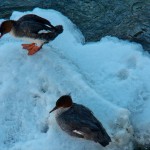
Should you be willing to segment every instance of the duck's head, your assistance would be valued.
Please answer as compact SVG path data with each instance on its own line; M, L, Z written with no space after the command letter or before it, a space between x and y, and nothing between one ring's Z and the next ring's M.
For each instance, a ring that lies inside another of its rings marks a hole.
M15 21L9 20L2 22L2 24L0 26L0 38L5 34L10 32L13 26L14 22Z
M71 107L73 103L72 100L71 96L69 95L64 95L62 96L57 100L56 105L49 113L50 113L60 108L67 108Z

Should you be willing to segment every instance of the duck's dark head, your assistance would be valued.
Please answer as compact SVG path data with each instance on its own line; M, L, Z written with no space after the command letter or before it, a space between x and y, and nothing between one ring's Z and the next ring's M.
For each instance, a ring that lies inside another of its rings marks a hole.
M14 21L10 20L9 20L2 22L2 24L0 26L0 38L5 34L10 32L14 24Z
M61 34L63 31L63 26L62 25L59 25L55 26L55 31L59 34Z
M68 108L71 107L73 103L72 100L71 96L69 95L64 95L62 96L57 100L56 105L49 113L50 113L56 110L57 109L62 108L60 107L64 108Z

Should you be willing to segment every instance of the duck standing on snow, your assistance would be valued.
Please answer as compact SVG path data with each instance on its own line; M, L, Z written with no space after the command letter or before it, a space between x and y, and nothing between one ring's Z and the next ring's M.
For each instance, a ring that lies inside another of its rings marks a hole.
M29 14L25 15L18 20L17 21L11 20L3 21L0 27L0 37L1 37L5 34L10 32L13 36L30 41L31 42L33 43L29 44L22 44L23 48L28 50L28 55L32 55L38 51L42 48L43 44L47 43L52 40L54 40L57 36L63 32L63 26L61 25L54 26L47 20L43 18L33 14Z
M56 105L50 112L50 113L54 111L54 110L58 111L56 113L56 120L62 130L66 131L69 135L74 136L79 138L83 138L88 140L92 140L99 143L103 146L105 147L106 146L111 142L111 139L102 125L94 116L92 112L86 107L82 105L78 104L72 102L72 99L70 95L66 95L62 96L57 100Z

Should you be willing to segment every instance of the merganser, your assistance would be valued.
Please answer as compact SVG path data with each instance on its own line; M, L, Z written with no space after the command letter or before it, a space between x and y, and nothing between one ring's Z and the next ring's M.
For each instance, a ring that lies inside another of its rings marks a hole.
M42 48L43 44L47 43L52 40L54 40L57 36L63 32L63 26L61 25L54 26L47 20L43 18L33 14L29 14L25 15L16 21L12 20L3 21L0 27L0 37L1 37L5 34L10 32L13 36L23 39L25 39L32 42L31 44L22 44L23 48L28 50L28 55L32 55L34 54Z
M90 110L86 107L80 104L73 103L72 99L70 95L63 95L57 100L56 105L49 113L50 113L56 110L56 120L61 129L68 133L69 135L74 136L79 138L83 138L85 139L94 141L100 143L104 147L110 144L108 143L111 142L111 138L110 137L107 133L103 126L96 118L93 114L91 110Z

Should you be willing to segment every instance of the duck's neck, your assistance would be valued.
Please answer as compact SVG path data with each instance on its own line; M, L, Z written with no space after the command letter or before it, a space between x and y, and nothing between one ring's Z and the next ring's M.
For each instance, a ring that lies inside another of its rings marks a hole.
M68 110L69 109L71 108L69 107L65 108L60 108L55 111L55 113L56 117L57 117L63 113L64 112Z

